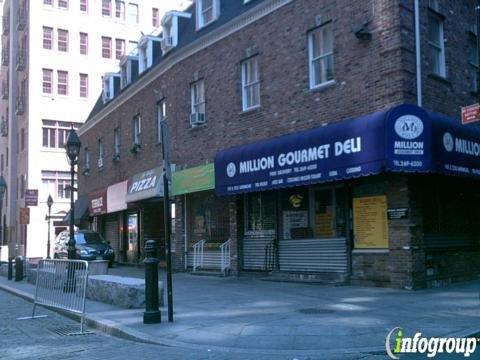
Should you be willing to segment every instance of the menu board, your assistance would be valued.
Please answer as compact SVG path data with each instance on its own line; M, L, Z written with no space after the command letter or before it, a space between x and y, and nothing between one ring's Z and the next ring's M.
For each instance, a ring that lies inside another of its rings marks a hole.
M386 196L374 196L370 197L353 198L353 212L354 230L355 248L381 249L388 248L388 235L387 212L387 201Z
M283 239L291 239L291 228L304 228L308 226L308 211L283 211Z

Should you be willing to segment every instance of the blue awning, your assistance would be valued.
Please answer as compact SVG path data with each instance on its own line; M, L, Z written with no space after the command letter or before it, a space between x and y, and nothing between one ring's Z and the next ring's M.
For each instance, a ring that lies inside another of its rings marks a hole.
M313 129L220 151L215 157L215 175L216 191L218 195L225 195L318 183L346 179L389 171L414 172L435 172L480 177L480 128L476 125L461 125L459 121L434 113L428 113L421 108L414 105L401 105L384 112L379 112L358 118L342 121Z

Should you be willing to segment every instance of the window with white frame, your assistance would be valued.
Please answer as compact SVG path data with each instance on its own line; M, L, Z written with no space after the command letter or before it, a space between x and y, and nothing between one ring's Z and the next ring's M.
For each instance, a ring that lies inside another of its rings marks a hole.
M72 123L59 121L49 120L42 120L42 145L44 148L57 149L63 149L66 143L70 129L71 129ZM74 123L74 129L77 130L80 126Z
M197 30L209 24L214 21L219 17L220 11L219 0L197 0L196 3L197 25Z
M58 51L63 52L68 52L68 30L60 29L57 30L58 44Z
M58 8L61 9L68 9L68 0L58 0Z
M334 80L334 75L333 39L332 23L327 23L309 32L308 37L309 63L309 68L310 88L314 88Z
M111 58L111 49L112 41L111 37L106 37L102 36L102 57L105 58Z
M127 19L129 23L136 24L139 22L139 16L138 5L133 3L128 3Z
M53 47L53 28L51 27L45 27L44 25L43 30L43 49L47 49L51 50Z
M436 14L430 11L428 18L428 48L430 64L430 71L431 73L442 77L446 77L445 57L444 36L444 22L442 18Z
M242 102L244 111L260 106L260 80L259 73L258 56L255 56L242 62L241 66L242 84Z
M88 96L88 74L84 74L80 73L79 76L79 89L80 97L85 98L89 97Z
M45 194L50 194L54 198L62 200L66 200L70 199L70 172L56 171L52 171L42 170L42 189ZM75 174L74 187L77 187L76 175Z
M101 10L102 16L109 17L111 16L111 0L102 0L102 8Z
M80 54L83 55L87 55L88 53L88 33L85 33L81 32L80 35Z
M62 71L58 70L57 73L57 93L60 95L68 95L68 72L66 71Z
M166 112L166 99L161 99L157 104L157 143L161 143L162 141L162 134L161 123L166 120L167 115Z
M133 118L133 145L137 145L137 146L141 145L141 119L140 115L135 115Z
M80 11L82 12L86 12L84 13L88 12L88 0L80 0Z
M477 93L478 85L478 67L479 67L477 47L477 38L474 34L470 34L469 39L468 54L470 81L470 90Z
M114 158L118 160L120 156L120 130L118 127L114 129Z
M43 3L44 5L53 6L53 0L43 0Z
M51 69L44 69L46 68L42 69L42 92L45 94L52 94L53 82L53 70Z
M138 53L138 42L136 41L129 41L128 44L127 54L132 55L137 55Z
M200 114L205 114L205 101L204 84L204 80L202 79L191 84L191 113L193 114L202 113Z
M115 52L116 58L117 60L121 59L122 56L125 55L125 40L121 39L115 39L116 49L115 47Z
M125 2L123 1L115 1L115 17L120 20L124 21L125 19Z
M99 168L102 168L104 165L104 147L103 138L99 138L101 139L98 139L98 160L97 164Z

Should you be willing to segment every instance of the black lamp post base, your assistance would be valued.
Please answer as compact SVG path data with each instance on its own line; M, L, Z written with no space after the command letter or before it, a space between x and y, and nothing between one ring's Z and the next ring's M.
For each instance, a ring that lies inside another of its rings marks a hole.
M152 324L161 323L161 315L160 311L145 311L143 317L143 323L146 324Z

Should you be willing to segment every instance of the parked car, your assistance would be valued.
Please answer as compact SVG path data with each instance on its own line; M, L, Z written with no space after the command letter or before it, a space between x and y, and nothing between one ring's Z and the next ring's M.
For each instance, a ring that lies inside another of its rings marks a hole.
M101 235L96 232L88 230L79 230L75 232L75 238L76 258L80 260L85 260L89 261L96 260L109 260L109 267L111 267L114 259L114 252L109 243L105 241ZM57 236L54 247L54 258L57 259L68 258L68 252L69 230L63 231Z

